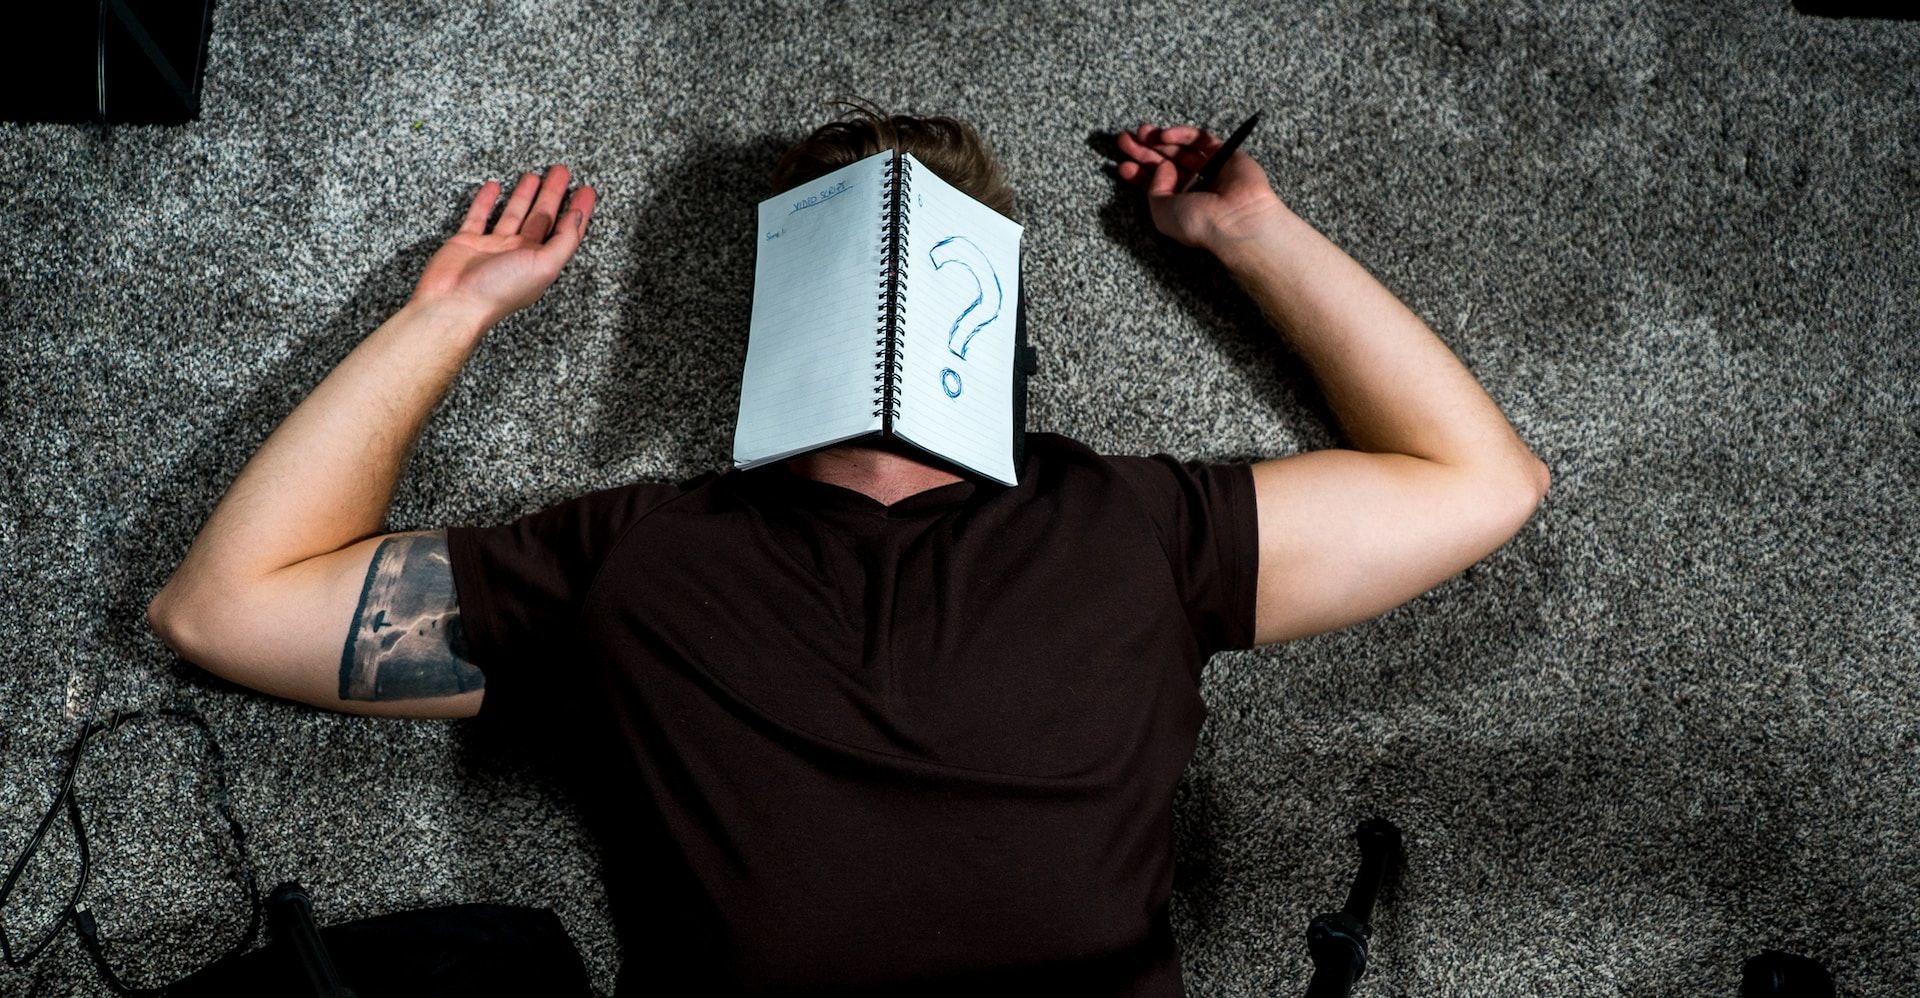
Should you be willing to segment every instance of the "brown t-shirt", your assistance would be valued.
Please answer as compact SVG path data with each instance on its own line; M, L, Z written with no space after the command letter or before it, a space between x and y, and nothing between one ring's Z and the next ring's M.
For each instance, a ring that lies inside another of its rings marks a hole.
M781 464L600 490L498 526L449 528L449 552L470 652L488 679L480 718L548 760L576 794L600 844L625 957L617 994L815 995L1024 993L1171 996L1184 993L1168 913L1173 868L1171 804L1207 710L1198 693L1202 667L1214 651L1252 647L1258 535L1250 466L1100 454L1059 434L1029 433L1016 488L973 476L884 505L852 489L800 477Z

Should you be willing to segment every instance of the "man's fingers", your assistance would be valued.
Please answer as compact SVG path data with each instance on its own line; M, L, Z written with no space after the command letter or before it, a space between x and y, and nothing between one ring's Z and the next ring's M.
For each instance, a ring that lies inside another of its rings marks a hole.
M1207 157L1192 148L1177 145L1156 143L1147 145L1125 132L1119 134L1118 143L1124 153L1142 165L1149 168L1160 162L1170 159L1178 165L1190 171L1197 170Z
M1184 169L1197 172L1204 164L1224 143L1220 139L1197 127L1183 125L1160 129L1151 144L1160 153L1175 160Z
M1155 166L1129 161L1125 161L1117 165L1116 171L1121 179L1145 191L1150 191L1154 180Z
M1122 151L1131 158L1144 164L1150 165L1159 161L1164 158L1159 152L1143 143L1128 133L1123 132L1118 135L1117 142Z
M1159 145L1153 148L1188 172L1197 172L1209 157L1197 149L1190 146L1168 145Z
M487 180L481 187L475 196L458 231L460 233L484 234L486 221L497 199L500 188L495 181Z
M1220 139L1208 132L1195 126L1183 125L1156 127L1145 121L1131 134L1135 141L1143 145L1177 144L1195 146L1205 153L1210 153L1222 144Z
M535 241L543 241L551 232L570 179L570 173L564 164L555 163L548 170L544 179L538 188L537 196L520 230L521 234Z
M581 212L577 223L579 230L584 233L597 203L597 191L589 186L583 186L571 197L570 208Z
M1151 180L1148 189L1149 196L1161 196L1175 194L1178 183L1178 172L1173 162L1169 160L1163 159L1152 168Z
M541 254L551 257L556 267L565 263L574 254L580 243L598 197L591 187L582 187L573 195L566 214L562 215L551 236L539 250Z
M1124 153L1144 166L1150 167L1162 161L1171 160L1179 167L1189 172L1196 172L1203 166L1210 153L1221 144L1217 140L1190 126L1154 130L1143 126L1144 139L1125 132L1118 133L1117 142Z
M540 184L539 176L530 172L522 175L516 184L494 228L494 235L512 235L519 234L528 211L534 201L536 190Z
M1159 130L1158 138L1159 142L1194 146L1209 154L1221 144L1220 140L1203 130L1193 126L1179 125Z

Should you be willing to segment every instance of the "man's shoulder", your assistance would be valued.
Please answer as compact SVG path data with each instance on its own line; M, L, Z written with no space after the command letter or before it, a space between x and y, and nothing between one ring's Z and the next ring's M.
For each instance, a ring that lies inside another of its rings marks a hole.
M551 507L554 512L564 508L575 516L596 519L624 527L639 519L654 513L696 491L716 474L708 472L678 480L637 480L596 488Z
M1093 449L1083 442L1060 433L1028 431L1026 435L1025 448L1029 453L1043 453L1050 456L1071 455L1096 458L1100 456Z
M1143 466L1208 464L1232 465L1253 463L1249 461L1201 458L1190 455L1184 456L1166 448L1161 448L1150 453L1125 453L1098 449L1080 440L1057 433L1028 432L1026 449L1056 457L1070 457L1092 462L1130 467Z
M1056 488L1062 476L1078 471L1099 468L1103 457L1082 441L1057 433L1028 431L1025 436L1020 475L1023 482L1036 478L1040 491L1047 491L1049 482Z
M1095 487L1117 487L1159 510L1219 481L1250 476L1250 463L1225 460L1211 460L1178 455L1164 448L1151 453L1107 453L1066 435L1047 433L1029 433L1028 450L1033 456L1031 466L1042 479L1041 491L1048 491L1046 482L1057 486L1068 481L1097 483Z
M1102 451L1085 442L1062 434L1029 432L1027 439L1027 450L1050 464L1080 464L1125 472L1170 461L1179 463L1184 460L1164 451L1152 454L1133 454Z
M1162 458L1103 452L1083 441L1063 434L1029 432L1027 442L1026 468L1033 478L1036 493L1049 493L1072 487L1103 491L1117 487L1129 492L1148 487L1154 482Z

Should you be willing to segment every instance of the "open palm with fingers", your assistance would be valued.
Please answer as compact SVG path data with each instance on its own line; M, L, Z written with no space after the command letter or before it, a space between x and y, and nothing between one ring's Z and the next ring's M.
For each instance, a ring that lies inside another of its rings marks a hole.
M556 162L543 177L530 172L522 175L489 233L487 221L501 189L496 181L486 181L475 195L461 228L429 260L412 296L413 302L448 304L480 314L488 326L539 299L580 245L596 200L594 189L583 186L568 198L569 170ZM567 202L566 214L560 214L563 201Z

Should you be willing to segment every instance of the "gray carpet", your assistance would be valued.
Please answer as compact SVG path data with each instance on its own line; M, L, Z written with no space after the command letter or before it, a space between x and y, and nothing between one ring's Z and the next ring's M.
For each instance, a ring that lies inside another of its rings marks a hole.
M1211 716L1179 800L1175 920L1192 995L1299 995L1310 972L1302 932L1313 913L1339 907L1358 860L1349 837L1361 818L1386 815L1406 832L1409 867L1380 910L1364 995L1734 995L1745 958L1771 946L1823 960L1848 995L1910 995L1920 988L1920 627L1916 627L1916 201L1920 187L1920 23L1804 17L1780 1L1727 10L1615 1L1501 11L1486 3L1357 0L1253 14L1242 5L786 5L761 11L532 2L453 5L228 2L216 11L202 120L185 127L6 126L1 133L4 409L0 843L11 858L32 831L81 717L187 699L215 726L262 889L294 877L313 890L322 924L423 905L483 900L553 906L607 991L618 963L594 851L569 804L522 762L488 750L461 724L334 715L220 683L149 635L142 611L244 463L273 428L405 295L481 180L566 161L603 199L584 249L540 303L495 328L428 424L392 505L389 530L500 522L597 487L691 476L727 462L751 294L753 208L773 160L843 90L980 123L1019 191L1039 373L1029 423L1108 451L1245 461L1342 444L1315 383L1214 263L1162 243L1103 166L1101 135L1152 118L1228 129L1257 107L1267 114L1248 145L1290 205L1380 277L1459 354L1554 472L1553 492L1519 536L1481 563L1401 608L1341 632L1213 660L1205 678ZM124 975L151 984L237 936L244 915L188 727L136 724L98 739L77 784L94 833L89 899ZM5 994L106 994L71 934L28 970L1 970ZM42 851L50 865L73 857L63 834Z

